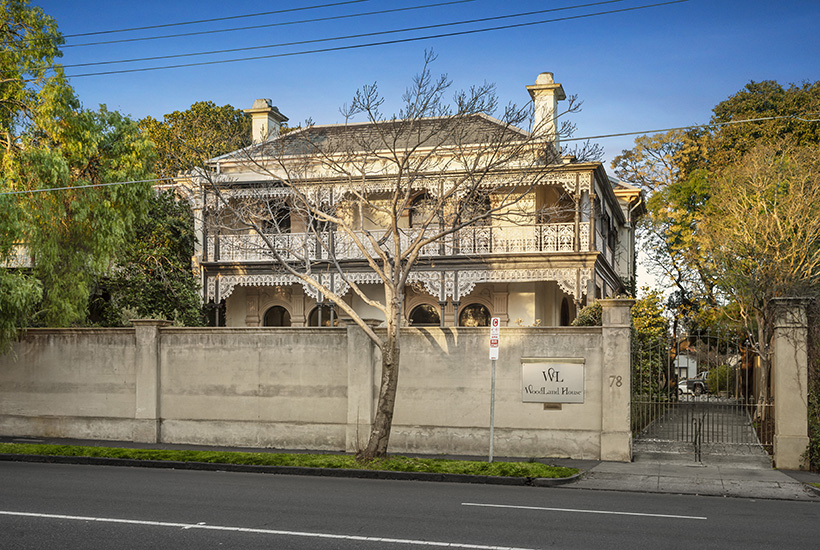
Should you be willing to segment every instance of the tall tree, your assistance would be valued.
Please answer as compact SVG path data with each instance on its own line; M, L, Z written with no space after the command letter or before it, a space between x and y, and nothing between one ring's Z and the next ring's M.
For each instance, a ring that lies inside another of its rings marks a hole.
M126 240L118 257L117 268L100 281L92 305L94 321L110 326L121 326L136 318L152 318L167 319L184 326L198 326L203 324L199 279L193 275L191 262L195 243L193 215L187 202L179 200L171 190L154 194L147 202L147 214L136 225Z
M705 257L710 262L716 285L722 293L736 303L745 326L757 328L759 350L763 365L760 391L767 392L770 360L769 339L771 335L773 316L770 306L773 297L818 296L820 292L820 161L820 148L771 144L757 146L744 156L739 163L724 170L712 185L711 196L704 213L700 237Z
M486 84L455 94L452 104L445 99L452 82L445 76L434 78L429 67L435 56L427 54L424 66L402 98L402 108L391 117L380 111L384 101L376 85L361 87L344 113L350 121L355 116L365 121L331 132L310 126L237 153L233 159L256 172L259 180L277 181L258 188L231 180L230 174L203 170L199 176L223 208L222 231L251 231L259 238L254 242L275 260L276 268L311 286L362 328L381 353L381 375L376 411L368 442L360 455L367 460L387 453L398 386L403 312L409 276L417 268L425 247L445 247L448 235L499 219L522 222L535 214L521 204L532 188L559 168L552 133L546 137L538 128L531 134L518 129L530 125L531 106L501 108L498 123L481 118L498 110L494 86ZM338 288L350 288L356 297L385 316L385 331L375 331L342 295ZM363 276L357 279L341 263L350 257L362 257ZM362 285L379 283L384 297L374 298ZM295 238L287 232L297 223L305 238ZM568 112L578 108L573 97Z
M84 109L63 76L61 68L51 64L59 54L57 47L62 41L54 21L24 0L7 0L0 4L4 48L0 58L9 78L2 83L0 100L5 147L1 150L3 170L0 186L5 221L0 224L0 259L6 267L11 253L24 246L33 262L31 270L0 268L1 284L15 286L17 299L4 302L3 318L18 322L36 307L37 322L60 326L77 322L85 317L90 286L95 278L108 271L123 240L142 213L143 204L152 187L146 183L95 187L103 184L149 179L153 152L150 142L140 136L135 122L103 107L95 111ZM2 345L6 349L16 330L4 330Z
M217 106L210 100L193 103L189 109L166 114L161 122L149 116L140 121L140 127L154 143L157 151L157 158L154 171L159 178L175 178L181 173L202 165L209 159L238 149L247 144L247 140L251 130L250 117L240 110L229 105Z
M758 144L772 144L778 147L786 147L790 144L809 145L820 143L820 131L815 123L807 122L820 108L820 82L784 87L772 81L749 82L741 91L714 107L710 127L683 132L675 131L653 137L642 136L636 140L636 146L616 158L613 165L618 176L641 184L650 196L647 204L649 215L644 218L641 230L643 246L650 263L650 271L673 285L677 289L674 300L681 313L690 317L690 323L704 312L724 307L714 292L715 285L713 265L705 255L699 235L711 195L711 186L717 174L739 163L745 154Z

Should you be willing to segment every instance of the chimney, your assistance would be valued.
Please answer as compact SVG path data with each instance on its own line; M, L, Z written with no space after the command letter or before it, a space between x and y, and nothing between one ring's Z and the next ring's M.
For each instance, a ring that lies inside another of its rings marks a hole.
M276 106L271 106L271 99L256 99L250 109L242 110L252 116L252 139L253 143L260 143L266 141L272 136L278 136L281 128L281 123L288 121L287 117L280 113Z
M535 84L526 87L532 98L534 105L534 114L532 131L533 135L547 139L552 139L556 152L560 151L557 117L557 102L566 98L562 85L553 81L553 73L545 72L538 75Z

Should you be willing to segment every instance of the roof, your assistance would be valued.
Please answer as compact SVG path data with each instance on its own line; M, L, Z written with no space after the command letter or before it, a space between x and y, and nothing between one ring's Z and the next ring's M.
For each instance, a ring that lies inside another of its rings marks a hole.
M531 138L529 133L482 113L478 113L459 117L441 117L417 119L399 119L374 122L329 125L313 125L283 134L241 150L232 152L216 158L211 161L238 160L248 157L294 155L349 153L358 151L407 150L419 147L447 147L484 144L502 141L513 142Z

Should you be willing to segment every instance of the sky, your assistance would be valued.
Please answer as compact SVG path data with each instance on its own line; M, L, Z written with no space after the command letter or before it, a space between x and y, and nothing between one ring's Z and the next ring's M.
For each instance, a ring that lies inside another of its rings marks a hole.
M819 1L813 0L693 0L639 9L658 0L624 0L601 3L593 0L475 0L384 14L385 10L442 3L442 0L367 0L340 4L340 0L282 0L267 2L240 0L141 0L31 0L56 20L66 40L61 61L82 103L92 109L101 103L136 118L161 116L206 100L248 109L256 98L270 98L295 126L311 118L317 125L342 122L340 110L361 86L376 83L385 98L384 111L391 114L399 108L402 93L421 68L425 49L432 49L439 56L432 68L434 74L446 73L453 82L453 91L488 82L496 85L501 104L528 102L526 87L542 72L550 71L568 94L576 94L583 103L582 111L572 116L578 138L629 132L642 132L708 122L713 107L752 81L773 80L786 84L820 79ZM280 44L510 15L559 8L570 9L474 23L359 38L150 61L83 66L79 64ZM263 56L409 38L564 18L548 22L491 31L342 50L179 68L88 76L79 75L108 71ZM593 140L603 146L606 168L614 156L633 145L634 136ZM178 37L94 45L82 44L263 25L267 27ZM78 36L72 35L231 17L235 19L143 30ZM296 21L365 13L380 12L372 15L282 25ZM328 4L338 5L250 17L238 16Z

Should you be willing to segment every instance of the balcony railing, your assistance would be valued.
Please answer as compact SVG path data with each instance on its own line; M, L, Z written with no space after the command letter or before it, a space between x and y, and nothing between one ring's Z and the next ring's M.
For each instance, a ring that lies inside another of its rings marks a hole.
M561 223L529 226L485 226L465 228L423 247L420 252L421 257L461 256L468 257L503 254L575 252L575 223ZM284 260L325 259L334 257L338 260L352 260L363 259L364 255L351 236L343 232L336 231L317 235L310 233L275 234L263 236L256 234L222 235L217 238L208 237L206 261L231 262L256 261L269 261L275 257L270 248L270 244ZM419 229L404 229L400 236L402 250L406 250L419 236ZM580 250L587 250L589 246L589 226L581 223L580 227ZM362 231L357 236L369 254L374 255L374 248L372 243ZM369 232L377 242L386 234L384 230ZM387 251L392 245L392 239L388 238L380 246Z
M31 255L27 246L20 244L14 245L9 256L3 260L0 260L0 267L7 268L28 268L32 267L32 260Z

